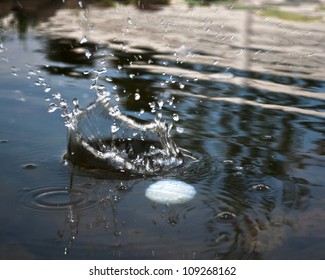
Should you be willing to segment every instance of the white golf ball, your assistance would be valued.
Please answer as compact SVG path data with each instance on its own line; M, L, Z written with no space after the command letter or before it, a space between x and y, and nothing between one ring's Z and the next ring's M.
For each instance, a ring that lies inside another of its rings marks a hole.
M185 203L193 199L196 194L196 191L194 187L184 182L176 180L163 180L155 183L151 185L146 189L145 196L149 199L155 202L165 204L180 204Z

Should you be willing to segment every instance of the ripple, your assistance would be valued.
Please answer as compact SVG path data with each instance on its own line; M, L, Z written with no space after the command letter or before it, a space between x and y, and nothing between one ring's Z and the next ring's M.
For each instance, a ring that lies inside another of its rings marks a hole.
M36 189L27 190L25 194L22 198L22 202L25 207L30 208L35 210L46 211L65 211L72 206L76 207L79 210L85 210L94 207L98 202L95 195L89 190L83 187L75 187L71 189L64 187L44 187Z

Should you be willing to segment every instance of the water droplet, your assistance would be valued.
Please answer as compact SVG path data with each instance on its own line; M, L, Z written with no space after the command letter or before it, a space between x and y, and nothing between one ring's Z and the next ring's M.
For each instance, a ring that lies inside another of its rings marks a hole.
M58 105L54 103L50 103L48 107L48 112L51 113L56 111L59 107Z
M262 184L255 184L257 185L253 185L249 187L249 190L259 192L264 192L270 190L270 187L266 185Z
M50 91L51 91L51 87L48 85L46 85L44 89L44 92L47 93Z
M118 67L118 70L122 70L123 66L121 65L116 66Z
M179 85L180 89L184 89L185 85L181 83Z
M17 76L17 71L20 70L20 69L14 66L11 67L12 75Z
M83 36L81 40L80 39L80 44L83 44L87 42L88 41L86 37L87 36Z
M114 133L118 131L119 129L119 127L115 125L112 125L111 128L111 132Z
M176 127L176 131L179 133L183 133L184 132L184 128L182 127L178 127L180 126Z
M232 220L236 218L236 215L233 213L225 211L226 212L222 212L218 214L217 213L217 218L221 220L226 221Z
M159 109L162 109L164 102L164 101L160 99L160 101L159 99L157 103L159 107Z
M127 21L128 24L131 25L133 24L132 20L130 16L128 16Z
M129 76L132 80L135 76L135 74L129 74Z
M135 97L134 95L135 100L139 100L141 96L140 95L139 93L135 93Z
M106 81L111 82L113 81L111 77L107 76L105 78Z
M3 52L7 50L1 42L0 47L0 52Z
M179 115L175 113L174 113L172 117L174 121L179 121Z
M263 135L263 137L261 137L265 140L270 140L274 137L271 135Z
M61 98L61 94L59 93L56 93L52 94L53 99L55 99L60 100Z
M72 102L75 107L79 106L79 103L77 98L74 98L72 101Z
M64 99L60 99L60 103L59 103L62 109L63 108L68 106L68 105L66 100Z
M90 51L88 50L85 51L85 56L89 59L92 55Z

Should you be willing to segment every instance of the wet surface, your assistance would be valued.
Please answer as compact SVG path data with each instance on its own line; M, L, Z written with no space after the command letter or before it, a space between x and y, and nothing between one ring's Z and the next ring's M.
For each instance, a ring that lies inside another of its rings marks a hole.
M324 213L325 191L323 171L325 166L325 147L324 8L316 2L293 7L284 5L273 7L282 11L300 13L311 18L282 19L269 13L268 6L245 7L229 4L207 6L189 5L183 1L163 1L148 10L133 3L125 5L107 1L110 5L103 7L91 1L80 4L76 1L49 1L53 5L39 6L41 1L29 0L21 7L12 6L14 1L3 1L0 14L0 128L1 194L0 258L5 259L325 259L325 238ZM170 133L177 146L187 151L193 157L190 164L153 176L118 175L74 166L64 158L68 146L67 133L60 105L63 97L73 109L75 97L84 109L96 96L94 85L102 85L116 100L122 113L150 122L159 114L173 126ZM145 195L146 189L155 182L166 179L179 180L194 186L197 193L193 199L183 204L167 205L152 202Z

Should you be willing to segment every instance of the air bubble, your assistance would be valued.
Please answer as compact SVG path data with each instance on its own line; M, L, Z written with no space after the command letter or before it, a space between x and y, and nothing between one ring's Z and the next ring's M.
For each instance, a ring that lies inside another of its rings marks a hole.
M249 187L249 190L259 192L264 192L270 190L270 186L269 186L262 184L255 184L257 185L253 185Z
M37 165L36 164L28 163L30 164L26 164L22 166L22 168L28 170L32 170L37 168Z
M232 220L236 218L236 215L233 213L225 211L226 212L222 212L218 214L217 213L217 218L223 221L227 221Z

